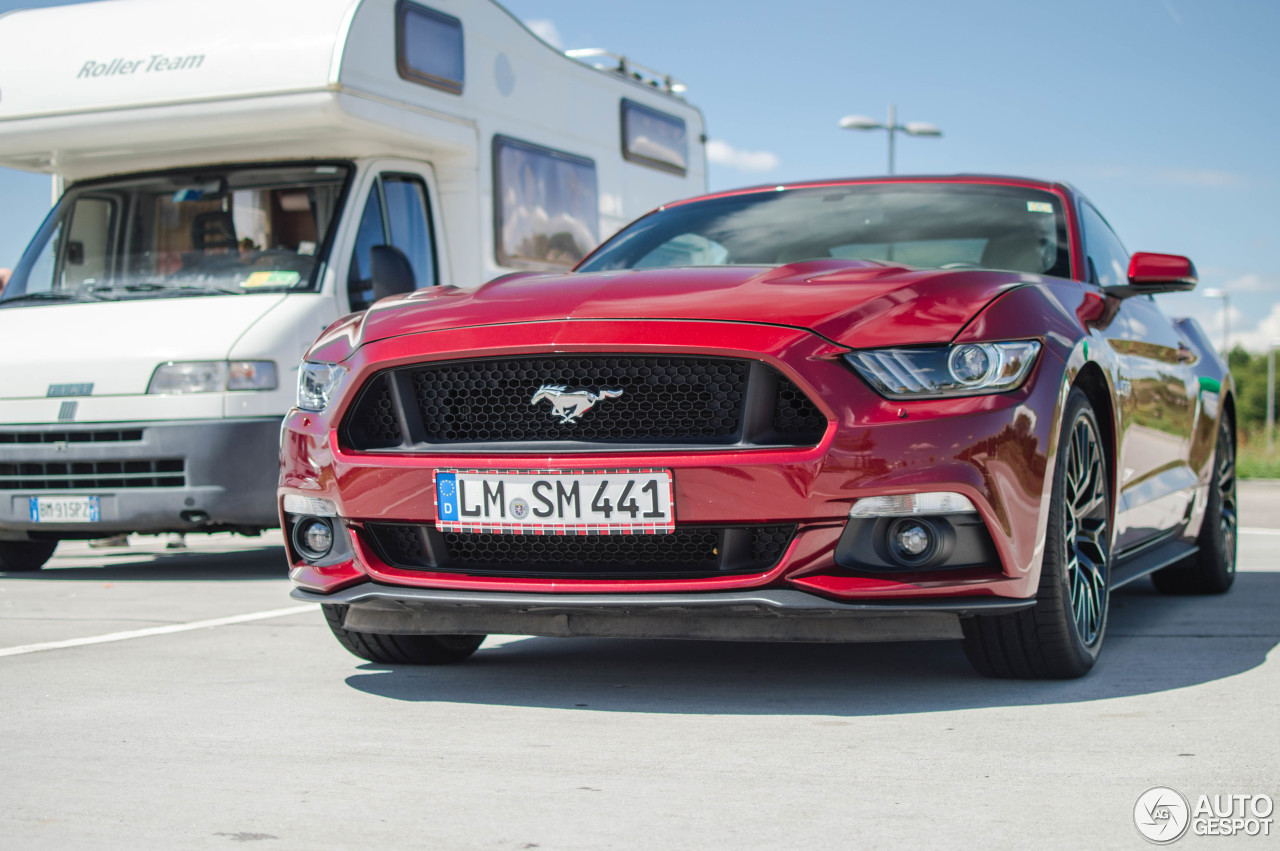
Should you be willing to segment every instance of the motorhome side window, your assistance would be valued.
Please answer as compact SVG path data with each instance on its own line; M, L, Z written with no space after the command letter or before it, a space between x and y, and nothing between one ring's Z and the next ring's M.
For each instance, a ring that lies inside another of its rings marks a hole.
M357 234L356 244L349 268L348 290L352 310L362 310L379 297L434 285L437 281L436 254L426 187L421 178L414 175L383 173L375 180L366 199ZM403 281L386 278L385 267L389 263L405 272ZM383 272L384 277L375 283L377 272ZM381 268L376 259L380 253L383 259Z
M68 191L19 264L3 296L6 304L25 296L25 302L157 298L173 295L225 295L316 290L319 271L350 167L337 164L201 168L88 183Z
M688 162L688 146L685 120L623 98L621 105L623 155L626 160L684 176L687 170Z
M495 210L497 237L497 261L502 266L542 269L571 268L598 243L598 195L595 163L590 159L500 136L494 136L495 175Z
M458 18L407 0L400 0L396 8L397 31L396 38L398 72L402 78L457 94L462 94L464 82L464 48L462 23Z

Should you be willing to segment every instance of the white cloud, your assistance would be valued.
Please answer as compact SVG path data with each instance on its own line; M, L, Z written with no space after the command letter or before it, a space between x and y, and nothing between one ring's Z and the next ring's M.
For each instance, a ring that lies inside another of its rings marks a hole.
M523 22L537 36L558 50L563 50L563 42L554 22L548 19L538 19Z
M1247 181L1243 175L1234 172L1212 169L1173 169L1160 172L1158 177L1165 182L1176 184L1212 188L1231 188L1245 185Z
M779 158L770 151L747 151L738 149L720 140L711 140L707 142L706 151L708 160L713 163L730 167L743 172L767 172L776 169L780 164Z
M1257 273L1249 273L1228 281L1223 288L1229 293L1246 293L1269 292L1280 290L1280 282L1267 279Z
M1268 347L1280 340L1280 304L1273 304L1269 314L1252 329L1241 331L1236 330L1237 326L1233 325L1230 331L1231 347L1239 345L1254 353L1266 352ZM1233 307L1230 312L1233 323L1244 317ZM1218 328L1221 329L1220 310Z

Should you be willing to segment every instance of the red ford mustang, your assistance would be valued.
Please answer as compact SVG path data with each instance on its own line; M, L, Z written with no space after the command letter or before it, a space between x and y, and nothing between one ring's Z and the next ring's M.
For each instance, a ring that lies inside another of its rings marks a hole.
M441 663L465 659L489 633L820 641L960 639L978 671L1004 677L1075 677L1092 668L1104 640L1110 590L1145 575L1168 593L1222 593L1234 579L1236 524L1234 399L1229 374L1196 322L1165 318L1151 294L1193 288L1196 270L1184 256L1127 252L1095 207L1067 185L1022 179L963 176L829 181L736 191L670 204L630 224L567 274L517 273L471 291L442 287L388 299L333 325L312 347L301 370L298 405L284 423L280 499L296 598L320 603L334 635L353 654L376 662Z

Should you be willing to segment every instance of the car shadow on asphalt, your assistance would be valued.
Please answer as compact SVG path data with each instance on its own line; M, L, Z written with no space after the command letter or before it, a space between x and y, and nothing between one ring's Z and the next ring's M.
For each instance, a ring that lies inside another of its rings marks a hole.
M287 555L280 544L248 545L241 544L232 551L194 548L170 550L157 548L132 552L128 549L97 550L91 554L77 553L72 558L56 554L45 568L37 571L0 571L0 577L5 580L48 581L87 580L113 582L149 581L224 581L281 580L288 576ZM59 562L74 559L75 566L60 566ZM98 563L85 565L86 560Z
M1071 681L1013 681L982 678L969 667L959 641L864 644L799 644L529 637L480 651L463 665L436 667L363 664L346 682L353 689L392 700L532 707L595 711L691 714L780 714L853 716L914 713L972 708L1082 702L1154 693L1203 684L1258 668L1280 640L1280 626L1273 615L1280 607L1280 572L1240 573L1230 594L1208 597L1167 597L1142 580L1114 594L1104 654L1089 676Z

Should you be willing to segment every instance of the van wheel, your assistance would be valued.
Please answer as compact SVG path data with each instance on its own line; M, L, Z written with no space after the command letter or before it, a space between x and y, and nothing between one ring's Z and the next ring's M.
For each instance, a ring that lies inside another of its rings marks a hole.
M51 558L58 544L56 540L49 541L39 540L37 541L0 541L0 571L18 572L39 570Z
M1152 581L1159 591L1166 594L1216 594L1226 592L1233 583L1236 571L1238 521L1234 448L1228 423L1225 417L1219 428L1214 460L1214 477L1210 484L1205 513L1197 540L1198 553L1188 561L1158 571L1152 575Z
M363 633L347 630L342 626L348 606L322 604L323 613L329 627L342 646L357 657L380 664L405 664L438 665L460 662L471 656L485 640L486 635L396 635Z
M1106 459L1094 411L1078 387L1068 397L1052 484L1044 557L1035 607L1007 615L970 617L962 621L965 655L981 674L994 677L1032 679L1060 679L1080 677L1092 669L1101 648L1109 608L1110 508Z

